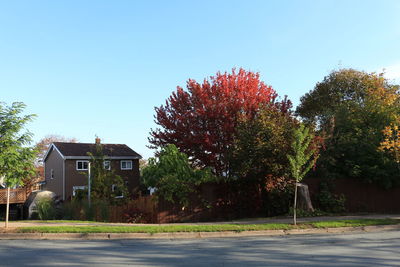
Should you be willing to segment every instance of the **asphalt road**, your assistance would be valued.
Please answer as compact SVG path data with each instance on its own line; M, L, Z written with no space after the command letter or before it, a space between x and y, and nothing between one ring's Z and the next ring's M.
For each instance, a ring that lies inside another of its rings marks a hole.
M282 266L400 266L400 231L387 231L371 233L312 235L262 237L176 240L159 239L155 240L112 240L108 241L50 240L0 240L0 266L142 266Z

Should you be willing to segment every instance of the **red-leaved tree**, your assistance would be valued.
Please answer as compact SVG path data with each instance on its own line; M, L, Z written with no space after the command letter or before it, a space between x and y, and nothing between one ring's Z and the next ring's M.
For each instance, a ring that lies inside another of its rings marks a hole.
M153 149L168 144L174 144L191 158L194 164L200 167L211 167L216 175L225 176L229 174L229 166L228 153L232 142L239 117L250 119L256 115L261 105L277 108L286 113L292 104L285 98L282 102L276 103L277 94L274 89L260 81L259 74L241 69L237 72L234 68L231 73L219 73L205 80L201 84L190 78L187 83L187 91L178 86L176 91L167 99L165 105L156 108L155 123L161 127L151 131L149 141Z

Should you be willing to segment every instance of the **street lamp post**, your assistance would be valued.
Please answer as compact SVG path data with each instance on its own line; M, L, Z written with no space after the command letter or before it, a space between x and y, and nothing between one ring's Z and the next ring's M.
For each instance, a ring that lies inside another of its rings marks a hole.
M91 165L89 161L88 166L88 203L90 209L91 206Z

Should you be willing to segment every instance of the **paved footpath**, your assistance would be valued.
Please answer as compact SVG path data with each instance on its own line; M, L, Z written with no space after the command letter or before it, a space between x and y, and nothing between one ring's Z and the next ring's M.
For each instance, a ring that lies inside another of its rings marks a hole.
M0 240L0 266L98 266L103 267L116 266L188 266L192 267L203 266L232 266L236 267L243 266L249 267L258 266L323 266L327 267L336 266L400 266L400 231L386 231L378 233L367 233L327 235L278 236L233 238L203 239L187 239L127 240L67 240Z
M153 234L145 233L90 233L86 234L78 233L13 233L14 227L33 226L54 226L58 225L71 226L81 226L88 225L92 226L103 225L106 223L88 222L49 222L19 221L10 223L10 231L4 233L0 233L0 239L6 239L10 240L19 239L26 239L69 240L99 240L116 239L120 240L125 239L182 239L205 238L219 238L234 237L238 238L260 236L294 235L323 234L358 233L367 232L400 231L400 224L394 225L369 226L361 227L350 227L309 229L274 230L252 231L246 231L236 232L232 231L210 232L187 232L165 233L157 233ZM334 220L359 219L366 219L368 218L377 219L389 218L394 219L400 219L400 215L371 215L359 216L312 217L306 218L300 218L298 222ZM269 223L291 223L292 218L258 218L260 219L243 220L224 222L217 223L246 224ZM134 226L140 224L105 224L116 226ZM191 223L191 225L212 224L216 223Z
M35 226L53 226L57 225L68 226L94 226L99 225L122 226L145 225L161 225L159 224L139 224L117 223L86 222L61 222L63 223L47 221L45 222L36 221L12 221L8 224L10 228L22 227ZM255 224L278 223L293 223L293 217L273 217L271 218L253 218L236 220L217 222L184 223L162 224L163 225L201 225L224 224ZM327 216L309 217L297 218L299 223L305 222L316 221L341 220L358 219L383 219L387 218L394 219L400 219L400 214L370 214L366 215L358 215L336 216ZM4 221L0 221L0 226L4 225Z

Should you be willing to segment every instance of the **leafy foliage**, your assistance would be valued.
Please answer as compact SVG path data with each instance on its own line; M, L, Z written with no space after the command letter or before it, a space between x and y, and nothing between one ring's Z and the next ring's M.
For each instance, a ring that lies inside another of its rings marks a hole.
M89 153L90 158L91 176L91 193L94 199L100 200L107 201L112 204L121 202L129 197L127 186L125 184L123 179L112 170L108 170L104 168L104 161L107 160L104 155L101 144L97 144L95 153ZM122 198L116 198L120 196L125 196Z
M260 81L259 74L241 69L237 72L233 69L231 74L218 72L215 76L208 78L201 84L191 79L187 83L187 91L180 87L168 98L165 105L155 108L156 112L155 121L161 128L151 131L149 141L154 149L169 144L173 144L190 157L194 166L203 167L211 167L213 172L220 177L229 175L229 166L228 153L233 143L234 135L240 117L251 119L256 115L260 105L274 105L284 112L292 106L286 99L279 103L275 101L277 96L276 92L269 86Z
M55 208L53 200L50 198L44 197L40 199L37 201L36 206L38 212L38 216L40 220L51 220L55 219L56 213L56 208Z
M382 151L387 151L391 153L398 164L400 163L400 134L399 127L397 124L393 123L389 126L386 126L384 130L383 131L384 139L380 144L379 149Z
M32 134L28 131L24 133L21 133L28 122L30 122L36 115L21 115L26 106L20 102L16 102L9 106L4 103L0 103L0 177L3 177L7 187L12 187L22 185L24 179L31 176L34 172L33 164L36 154L33 148L27 147L31 142L31 138Z
M190 199L190 194L195 192L195 187L200 184L214 179L214 177L209 169L199 170L201 169L193 169L190 164L187 155L180 152L175 145L170 144L164 147L162 147L157 158L151 158L148 160L148 164L143 170L142 178L144 184L148 187L155 187L157 195L173 203L177 202L184 206L188 206Z
M343 212L346 210L345 207L345 203L346 199L344 195L343 194L339 195L332 193L332 187L335 185L326 179L320 182L320 190L316 197L317 202L320 209L326 212L335 213Z
M47 135L40 140L40 141L36 143L35 148L37 152L37 157L36 164L38 165L42 165L42 161L50 145L54 142L65 142L76 143L78 139L74 138L67 138L59 135L55 135L51 134Z
M124 222L129 223L151 223L152 221L151 214L148 213L138 208L133 206L129 206L124 210L123 215Z
M74 138L66 138L62 136L56 135L46 135L46 136L42 138L39 142L36 143L35 148L37 155L35 160L36 174L38 178L38 180L44 180L44 168L43 163L44 157L50 145L54 142L69 142L76 143L78 139Z
M293 138L293 131L297 123L290 113L282 113L279 109L264 105L253 119L242 118L236 130L234 145L230 156L231 170L237 177L243 177L255 180L264 187L265 180L267 176L276 178L281 177L288 177L290 170L288 167L289 163L286 155L290 148L291 142Z
M400 86L390 84L382 75L362 72L350 69L334 71L321 82L316 85L314 89L301 98L301 103L296 112L307 122L316 124L320 134L325 140L326 150L322 151L316 174L321 177L336 178L341 177L362 179L368 182L377 182L388 188L400 183L400 178L396 164L393 160L378 149L380 143L383 138L381 130L395 120L400 113L399 96L397 91Z
M301 124L299 128L294 131L294 140L292 144L292 148L293 154L289 154L287 155L290 165L291 173L296 182L300 182L311 169L314 165L318 158L318 155L315 156L315 150L312 146L312 142L314 135L310 133L310 129Z
M296 180L295 186L294 205L293 207L294 223L296 226L296 214L297 192L297 183L301 181L314 165L319 156L315 154L315 149L312 145L312 141L315 136L310 132L309 128L304 126L304 124L300 124L299 128L295 129L294 134L294 140L292 144L292 150L293 154L289 154L287 155L290 165L292 176Z

